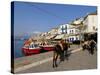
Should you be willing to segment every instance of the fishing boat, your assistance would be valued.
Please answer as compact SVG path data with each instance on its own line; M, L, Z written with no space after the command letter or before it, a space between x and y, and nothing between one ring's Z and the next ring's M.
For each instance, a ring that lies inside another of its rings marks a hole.
M23 53L27 56L28 55L38 54L44 52L53 51L54 50L54 46L50 44L39 44L35 42L35 43L30 40L26 40L24 43L24 46L22 48Z
M44 50L49 51L53 51L54 50L54 46L52 45L44 45L43 48Z
M23 52L27 57L28 55L39 54L41 50L41 46L40 48L37 44L30 44L32 45L24 46L22 49Z

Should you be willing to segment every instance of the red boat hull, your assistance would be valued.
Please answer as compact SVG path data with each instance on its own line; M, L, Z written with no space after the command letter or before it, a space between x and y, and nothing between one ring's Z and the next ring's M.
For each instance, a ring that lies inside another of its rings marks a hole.
M47 51L53 51L54 49L54 47L52 46L43 46L43 49Z
M40 48L32 48L34 49L30 48L24 48L23 46L22 51L23 52L25 56L27 56L35 54L39 54L40 52L51 51L55 50L54 49L54 47L52 46L43 46ZM43 51L41 51L41 50L42 50Z
M22 48L23 53L27 56L30 55L35 54L39 54L41 49L41 48L34 49Z

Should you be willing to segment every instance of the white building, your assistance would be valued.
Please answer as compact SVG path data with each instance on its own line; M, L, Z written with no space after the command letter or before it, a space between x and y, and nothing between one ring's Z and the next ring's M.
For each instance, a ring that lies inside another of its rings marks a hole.
M78 30L77 26L69 25L67 30L68 36L68 40L71 42L75 41L80 40L79 33L79 28Z
M90 33L97 32L97 28L98 22L97 13L92 13L90 14L89 14L84 18L83 25L87 27L86 28L84 31L84 33Z
M63 24L59 26L58 30L58 34L60 34L55 38L62 38L67 40L71 42L78 40L79 40L79 28L78 30L77 26L74 26L70 24ZM62 34L63 34L63 35L62 36ZM60 37L60 35L61 35L61 36Z
M66 33L67 35L67 30L68 24L63 24L59 26L58 29L58 34L65 34Z

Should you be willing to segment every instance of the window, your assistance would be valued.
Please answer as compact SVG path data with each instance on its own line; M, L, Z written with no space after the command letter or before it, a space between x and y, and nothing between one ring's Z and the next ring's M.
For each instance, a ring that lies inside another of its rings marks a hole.
M71 34L71 29L70 32Z
M63 26L61 27L62 35L64 32L64 30Z
M67 30L67 24L65 27L65 30Z
M70 40L71 42L71 37Z
M67 29L66 28L65 33L67 33Z
M76 37L76 40L78 40L78 37Z
M32 44L32 49L34 47Z
M32 45L30 45L29 48L32 48Z
M96 30L95 26L93 26L93 30Z
M74 41L74 38L72 38L72 41Z
M73 34L73 29L72 32Z

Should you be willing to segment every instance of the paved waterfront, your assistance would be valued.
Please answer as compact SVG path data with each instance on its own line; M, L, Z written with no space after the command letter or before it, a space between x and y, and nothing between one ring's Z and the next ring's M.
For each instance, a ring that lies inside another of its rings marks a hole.
M35 55L22 57L20 58L16 58L14 61L14 66L15 68L20 67L25 65L30 64L34 62L36 62L40 60L41 60L52 57L53 56L53 52L47 52L45 53L37 54ZM70 45L72 46L68 49L72 51L78 48L80 48L80 46L76 45Z
M87 51L79 51L77 52L76 52L72 54L69 56L69 60L67 61L66 59L63 63L62 61L57 68L52 68L52 60L48 61L44 62L46 63L41 63L40 65L34 66L32 68L32 66L29 68L25 70L21 70L18 72L15 73L31 73L40 72L44 72L59 71L63 71L72 70L76 70L91 69L96 69L97 67L97 55L96 51L94 55L90 55ZM39 55L41 58L36 57L38 56L35 57L34 55L35 59L35 61L39 59L40 61L41 59L42 58L43 59L47 59L48 57L48 59L52 56L52 52L47 52L49 53L46 53ZM74 50L75 50L75 49L73 46ZM41 57L42 55L43 57ZM78 49L78 46L77 47Z

